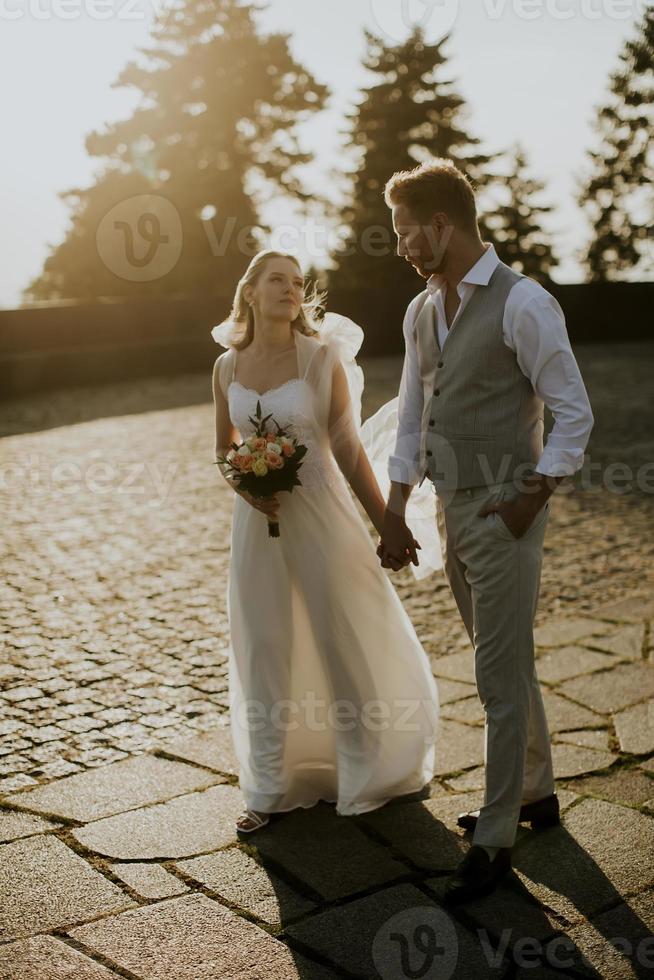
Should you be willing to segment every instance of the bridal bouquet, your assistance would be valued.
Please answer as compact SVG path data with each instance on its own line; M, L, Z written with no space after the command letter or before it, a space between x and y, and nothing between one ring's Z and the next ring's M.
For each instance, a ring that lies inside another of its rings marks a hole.
M293 487L302 483L298 478L298 471L307 448L289 435L287 431L276 422L271 414L262 417L261 404L257 401L256 418L248 417L255 430L240 446L233 442L227 455L217 457L214 463L225 465L230 478L236 482L240 490L246 491L256 498L270 497L280 491L292 491ZM275 521L268 521L269 537L279 537L279 524Z

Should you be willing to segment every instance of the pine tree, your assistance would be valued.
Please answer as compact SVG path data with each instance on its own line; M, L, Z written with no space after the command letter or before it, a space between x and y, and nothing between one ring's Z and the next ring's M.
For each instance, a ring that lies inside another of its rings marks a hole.
M429 157L449 157L467 172L477 186L482 187L489 179L484 167L491 158L475 149L479 141L463 128L464 101L453 89L452 82L439 77L447 59L443 49L448 37L435 44L428 44L421 27L416 27L405 41L395 46L386 45L383 40L366 30L367 50L364 66L378 78L364 91L362 100L348 118L351 124L347 134L361 157L354 175L348 202L340 212L340 223L344 232L342 240L347 252L332 256L337 266L330 273L330 286L355 287L360 284L383 286L392 280L395 288L404 283L410 288L416 285L416 273L395 256L396 240L390 212L383 198L384 186L393 172L412 168Z
M294 171L297 166L308 162L312 155L299 150L296 124L322 108L329 92L289 53L288 34L259 35L253 17L254 7L241 5L240 0L186 0L182 6L169 9L153 28L153 46L142 51L149 61L147 68L130 62L111 87L132 86L143 94L142 105L129 117L88 135L85 146L89 153L110 162L91 188L69 190L59 195L71 205L71 225L64 241L52 251L39 277L25 290L25 299L87 297L201 291L218 294L232 288L255 252L266 244L258 212L263 200L280 191L302 203L310 201Z
M635 38L626 42L619 58L619 67L610 77L610 94L607 103L599 109L597 120L598 150L588 152L592 162L590 175L579 196L579 202L588 216L594 235L582 258L593 281L638 276L650 277L654 269L654 258L651 239L654 216L654 165L651 138L653 124L652 107L654 96L654 8L648 7Z
M510 156L508 174L498 185L504 201L485 216L491 238L500 259L517 271L544 283L551 281L550 270L558 264L549 235L542 227L541 216L552 211L550 206L539 204L535 201L545 188L545 184L528 176L526 154L520 144L515 144Z

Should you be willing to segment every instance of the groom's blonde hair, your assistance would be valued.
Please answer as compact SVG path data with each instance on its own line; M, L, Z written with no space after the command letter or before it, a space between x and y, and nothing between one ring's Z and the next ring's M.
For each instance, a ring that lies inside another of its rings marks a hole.
M452 160L445 158L432 158L413 169L394 173L384 187L384 200L388 207L398 204L404 204L420 222L427 222L436 211L444 211L454 224L468 233L478 234L475 197L472 183L465 173L456 166Z

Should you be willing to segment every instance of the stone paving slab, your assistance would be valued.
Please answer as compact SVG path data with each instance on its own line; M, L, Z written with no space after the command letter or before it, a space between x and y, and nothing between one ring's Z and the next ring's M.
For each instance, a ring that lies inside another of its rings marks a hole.
M130 907L135 904L117 887L57 838L51 835L24 839L0 845L0 895L4 896L0 909L0 941L24 937Z
M651 859L654 852L654 823L651 818L634 810L601 800L582 799L563 814L561 826L522 836L514 850L514 869L526 887L536 899L574 923L620 901L623 895L644 890L654 882L654 866Z
M477 728L454 721L449 721L442 717L439 722L439 732L436 746L434 776L442 776L475 766L483 762L484 750L484 734Z
M131 862L123 863L119 862L111 865L111 870L123 881L142 897L148 899L163 899L186 893L190 888L160 865L155 863L147 863Z
M432 670L437 677L469 684L476 686L474 668L474 655L472 649L458 653L431 658Z
M592 643L593 648L604 651L623 659L641 661L645 642L645 624L641 622L633 625L624 626L612 633L599 637L593 638Z
M407 867L400 861L393 858L388 850L369 838L357 825L358 818L337 816L333 807L324 802L305 810L300 808L283 815L283 820L273 821L256 832L256 839L251 840L262 863L280 866L297 880L312 889L315 894L329 900L341 898L394 880L409 873Z
M605 769L615 762L618 757L613 753L567 743L553 743L552 748L552 756L555 779L567 778L599 770Z
M209 888L219 899L224 900L232 907L237 907L277 928L281 928L287 922L311 911L317 907L315 902L301 895L270 868L255 861L253 857L238 848L229 848L218 852L184 861L176 862L176 866L195 881Z
M265 964L265 977L271 980L290 980L298 975L292 954L285 945L225 907L201 894L193 894L164 901L70 930L69 934L89 948L108 957L119 966L145 980L261 980Z
M538 627L534 630L534 639L537 647L557 647L575 644L581 639L598 636L611 632L611 627L601 620L582 617L564 619Z
M416 951L416 935L437 936L438 945L432 956L432 976L451 976L459 980L491 980L504 974L509 963L500 954L496 967L489 963L475 935L438 905L427 894L410 884L399 884L346 904L330 909L287 928L288 935L329 958L344 970L362 978L407 976L407 951L411 950L415 963ZM424 965L426 958L423 953L419 962Z
M536 659L536 669L539 680L549 684L556 684L569 678L614 666L618 661L618 657L612 656L579 646L572 645L542 652Z
M238 775L239 769L232 742L231 731L228 724L201 734L184 739L172 741L164 745L165 754L229 775Z
M594 711L605 714L614 713L638 702L654 697L654 670L652 665L648 663L633 663L619 665L609 671L572 679L563 683L560 688L561 692L582 703Z
M654 779L637 767L630 769L620 769L603 773L589 774L585 773L583 777L571 780L567 783L567 787L585 795L591 795L628 805L638 805L649 800L654 792Z
M588 922L577 925L569 930L568 937L575 950L571 955L573 966L582 976L597 977L598 975L607 980L619 980L654 975L654 895L650 892L629 899L598 915Z
M441 714L442 718L454 721L458 721L470 725L484 725L485 717L485 712L478 696L475 692L475 695L443 706Z
M236 842L235 822L243 807L242 796L237 788L229 785L217 785L206 790L181 796L167 802L115 815L86 825L72 832L81 844L102 855L123 860L161 860L187 857L214 850Z
M0 947L0 980L115 980L119 975L113 971L94 961L56 937L45 935L21 940Z
M191 766L150 755L140 755L108 766L64 778L44 786L5 797L3 801L17 804L27 809L83 822L96 820L150 803L166 800L192 790L203 788L221 781L221 777Z
M613 717L616 732L622 752L640 755L654 751L654 699L651 700L637 704L616 713Z
M543 689L542 696L550 733L575 728L600 726L606 722L600 714L577 704L555 691Z
M474 923L474 930L480 943L484 932L491 934L498 942L511 947L517 942L528 937L544 942L559 931L560 924L557 918L537 903L514 875L510 875L491 895L466 903L464 915ZM434 894L438 901L442 901L446 878L442 877L426 878L425 883Z
M449 703L468 698L472 696L478 697L476 685L452 680L439 676L437 680L440 705L443 706ZM434 664L438 658L433 657L429 660ZM473 654L471 649L469 655L472 659Z
M483 801L483 793L475 792L461 793L398 806L388 806L357 818L390 845L394 853L402 854L414 865L421 869L432 871L445 871L453 869L459 862L468 848L468 841L463 838L464 830L455 826L458 813L478 808Z
M605 619L616 622L628 622L639 623L644 620L654 620L654 600L651 595L646 593L638 594L634 593L616 602L607 603L592 609L591 614L594 618Z
M463 793L483 789L485 785L485 767L482 765L471 769L456 777L447 777L446 782L448 787L456 793Z
M6 843L21 838L37 835L58 828L62 824L47 819L37 815L9 810L0 810L0 843Z
M553 734L553 743L562 742L604 751L609 749L610 732L608 728L600 728L598 729L589 729L565 730Z

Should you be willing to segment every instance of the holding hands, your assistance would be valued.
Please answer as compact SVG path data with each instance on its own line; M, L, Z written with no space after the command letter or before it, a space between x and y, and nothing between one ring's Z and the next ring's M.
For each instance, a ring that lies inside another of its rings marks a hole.
M417 553L421 547L408 527L402 514L396 513L387 507L385 511L384 519L380 542L377 548L377 554L381 561L381 566L396 571L412 562L417 567L419 563Z

